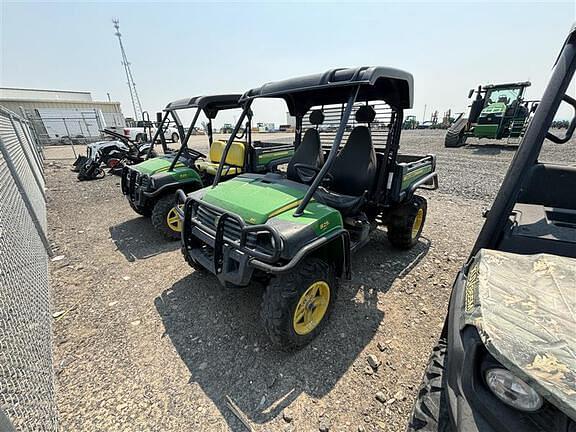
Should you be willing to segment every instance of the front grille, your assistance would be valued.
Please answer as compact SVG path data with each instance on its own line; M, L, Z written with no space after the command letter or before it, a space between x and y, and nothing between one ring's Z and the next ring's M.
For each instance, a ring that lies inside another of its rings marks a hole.
M221 213L202 205L198 205L195 215L199 224L212 230L216 231L217 218L224 213ZM238 221L233 218L227 218L224 223L224 239L233 242L240 242L241 234L242 229ZM255 250L266 254L270 254L270 250L257 243L257 234L253 232L247 233L245 246L249 249Z

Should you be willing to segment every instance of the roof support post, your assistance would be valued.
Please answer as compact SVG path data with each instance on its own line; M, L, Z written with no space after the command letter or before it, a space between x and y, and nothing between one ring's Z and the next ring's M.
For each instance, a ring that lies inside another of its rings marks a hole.
M315 178L312 184L308 189L303 199L292 216L297 217L302 215L307 205L316 191L325 176L333 164L335 159L346 128L347 123L350 117L353 106L359 93L360 85L353 86L353 88L348 99L345 109L341 118L339 127L335 137L327 159L325 163Z

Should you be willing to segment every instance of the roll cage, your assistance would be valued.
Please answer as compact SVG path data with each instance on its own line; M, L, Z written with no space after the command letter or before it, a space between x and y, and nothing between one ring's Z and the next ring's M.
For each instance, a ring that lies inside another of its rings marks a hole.
M384 101L391 107L392 111L384 154L385 159L384 168L379 174L377 181L376 195L380 194L378 189L391 176L398 149L403 117L403 110L412 107L413 95L413 78L410 73L388 67L369 67L365 66L351 69L332 69L327 72L268 83L258 88L251 89L242 96L239 101L243 106L243 110L226 145L213 184L214 188L220 181L225 161L235 136L239 131L246 117L251 114L251 106L256 98L282 98L286 103L290 114L296 117L295 144L296 149L301 142L303 117L314 106L342 104L342 109L339 124L325 162L308 188L304 197L294 212L295 217L301 216L314 194L325 178L333 164L337 155L355 103L359 102Z
M239 101L241 94L220 94L222 95L198 96L177 100L170 103L165 107L159 118L158 126L146 158L150 158L153 150L153 145L158 138L164 141L163 127L169 122L171 117L177 128L181 144L169 168L169 172L173 170L182 154L188 147L188 141L194 129L201 112L208 118L207 132L210 147L213 142L213 134L212 121L220 111L244 107ZM178 113L179 111L196 108L193 118L187 131L186 131ZM250 134L249 127L244 133ZM200 156L205 156L200 153L192 150Z

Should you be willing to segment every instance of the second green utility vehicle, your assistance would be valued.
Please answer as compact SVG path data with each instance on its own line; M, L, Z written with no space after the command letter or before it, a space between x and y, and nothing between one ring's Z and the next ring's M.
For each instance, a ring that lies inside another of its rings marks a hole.
M143 216L150 216L155 229L168 239L175 240L180 239L181 221L174 204L174 192L179 189L189 192L199 189L212 182L218 168L226 141L213 139L212 122L221 111L241 108L238 94L225 94L223 95L200 96L174 101L167 105L152 143L159 139L166 148L163 135L159 133L171 117L180 135L180 146L177 152L150 159L136 165L125 167L122 174L122 191L134 211ZM290 144L276 143L263 147L246 143L246 139L250 140L251 113L247 113L247 123L241 133L239 127L231 137L229 150L220 175L222 179L231 178L242 172L266 172L270 161L276 160L280 162L288 160L294 150ZM207 118L206 131L209 147L208 156L189 147L188 142L201 113ZM180 115L184 110L193 111L193 118L186 133ZM149 154L154 150L151 146Z
M245 286L255 279L267 284L263 300L262 315L266 332L274 343L285 349L296 349L310 342L325 324L335 304L339 278L351 278L351 254L369 241L372 233L379 225L387 227L389 241L395 246L406 250L417 243L426 219L427 201L414 193L421 187L436 188L435 156L400 156L398 152L404 110L412 107L413 75L399 70L383 67L360 67L353 69L334 69L323 73L269 83L246 92L241 99L243 110L231 136L239 131L255 100L261 98L276 98L284 101L290 114L296 118L295 151L285 170L263 174L242 174L222 184L226 165L221 161L212 186L187 194L178 192L183 208L182 252L191 267L208 270L227 286ZM223 152L224 161L234 145L230 138Z
M480 86L475 90L471 89L468 96L470 98L475 94L477 95L470 106L470 110L467 118L462 116L456 119L447 131L445 141L445 147L459 147L465 145L467 138L492 139L490 140L514 139L519 140L524 134L530 115L537 106L537 101L528 101L524 99L525 89L530 86L531 82L520 82Z

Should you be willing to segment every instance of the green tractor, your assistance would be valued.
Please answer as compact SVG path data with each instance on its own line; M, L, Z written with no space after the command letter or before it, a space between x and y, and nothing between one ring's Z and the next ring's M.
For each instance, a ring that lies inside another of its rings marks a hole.
M472 137L482 139L500 140L505 139L519 139L523 136L530 114L537 108L537 101L530 101L524 100L525 89L530 86L530 81L504 84L479 86L476 90L471 89L468 96L470 98L475 94L477 95L470 106L468 118L461 116L454 121L446 133L445 142L445 147L460 147L465 145L467 138Z
M272 98L285 101L288 111L296 120L294 143L295 151L286 168L263 174L242 174L222 184L226 166L221 162L212 185L189 194L179 191L178 195L183 219L182 250L185 259L193 268L210 272L225 286L244 287L256 280L267 285L263 299L262 314L265 330L274 344L286 350L298 349L311 341L326 323L335 304L339 278L351 278L351 254L367 243L378 226L386 226L390 244L402 249L412 248L418 241L426 219L427 201L414 193L420 188L437 189L436 160L434 156L398 155L404 110L412 107L413 79L410 73L386 67L361 67L353 69L334 69L323 73L269 83L249 91L241 98L243 112L235 126L232 136L239 130L254 101L261 98ZM224 160L234 144L230 138L223 153Z
M163 156L149 159L136 165L125 167L122 173L121 189L133 210L140 215L150 217L154 228L166 238L172 240L180 239L181 221L174 203L174 194L177 189L191 192L211 183L217 171L226 142L221 140L213 140L212 122L221 111L241 108L238 102L240 94L227 94L225 95L201 96L179 100L166 105L160 125L168 122L170 116L177 127L180 137L180 148L175 154L169 153ZM266 172L270 161L287 161L293 153L293 146L285 144L270 144L265 147L260 146L256 143L247 144L246 138L250 142L251 113L247 113L247 125L241 133L238 128L232 137L220 178L228 179L244 172ZM209 146L209 156L188 147L188 142L201 112L208 120L206 129ZM194 110L192 122L186 133L179 115L184 110ZM162 134L158 136L163 127L159 127L152 142L159 138L165 148Z

